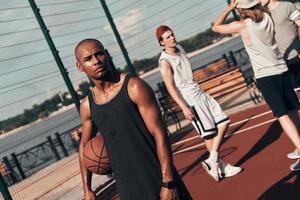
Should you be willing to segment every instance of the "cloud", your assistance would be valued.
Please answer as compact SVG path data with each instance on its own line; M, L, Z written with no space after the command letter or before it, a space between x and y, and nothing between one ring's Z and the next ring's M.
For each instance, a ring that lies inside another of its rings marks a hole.
M138 10L137 8L126 13L125 15L115 19L114 21L117 28L122 37L126 37L134 34L142 30L143 29L142 25L143 25L142 23L138 23L139 21L142 17L143 13ZM111 33L112 33L112 31L110 25L106 25L104 28L105 31ZM127 30L131 29L130 30L130 31Z

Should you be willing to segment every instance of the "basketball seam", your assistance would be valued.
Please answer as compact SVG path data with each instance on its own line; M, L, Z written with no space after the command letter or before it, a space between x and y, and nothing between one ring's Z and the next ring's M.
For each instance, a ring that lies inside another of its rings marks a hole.
M111 172L112 170L110 166L110 164L109 157L105 148L104 142L102 139L102 145L103 146L99 145L100 149L100 151L97 155L96 151L97 143L95 139L95 141L91 140L87 147L90 148L90 153L88 154L83 151L83 155L85 159L95 163L89 163L87 167L87 169L93 173L100 174L107 174ZM105 150L107 155L105 156L103 156ZM107 165L109 166L103 167L101 166L105 165L103 166ZM86 146L85 144L84 149Z
M95 152L94 150L93 143L93 139L91 142L91 148L94 154L95 156L96 154L96 158L97 156L99 159L99 163L98 161L97 169L96 170L99 175L100 171L100 168L101 170L100 166L102 158L102 154L104 150L103 146L104 148L104 144L102 144L101 151L100 150L100 155L99 158Z

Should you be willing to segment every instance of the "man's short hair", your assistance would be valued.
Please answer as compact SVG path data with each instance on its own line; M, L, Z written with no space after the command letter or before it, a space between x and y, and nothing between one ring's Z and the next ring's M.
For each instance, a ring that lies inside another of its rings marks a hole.
M76 46L75 49L75 56L78 61L77 53L79 48L85 44L90 42L94 42L99 44L100 45L104 48L103 45L99 40L91 38L86 38L88 39L84 39L79 42Z

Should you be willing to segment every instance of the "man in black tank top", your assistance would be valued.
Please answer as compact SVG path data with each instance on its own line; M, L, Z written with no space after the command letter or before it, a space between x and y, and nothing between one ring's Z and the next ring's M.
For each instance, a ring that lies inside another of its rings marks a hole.
M117 189L121 200L157 200L161 199L166 200L188 200L192 199L173 164L171 150L165 127L163 126L161 114L152 90L146 83L137 77L116 72L103 46L98 40L92 39L85 39L78 44L75 49L78 70L86 73L95 85L88 97L84 98L81 104L80 113L82 121L82 137L80 142L79 159L85 199L95 199L95 195L91 188L91 180L92 174L84 168L83 159L83 147L98 130L103 137L109 156L111 166L116 179Z

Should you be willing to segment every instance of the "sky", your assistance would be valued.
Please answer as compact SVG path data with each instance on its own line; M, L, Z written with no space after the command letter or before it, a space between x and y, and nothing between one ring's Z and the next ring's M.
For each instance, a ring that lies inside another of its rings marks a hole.
M24 109L31 109L34 104L38 104L58 93L66 92L67 88L61 75L47 43L43 35L28 1L22 0L0 0L1 5L0 14L0 121L22 113ZM170 26L174 31L178 41L188 38L206 30L227 5L227 0L105 0L132 62L138 59L149 58L159 53L161 49L155 37L155 28L162 24ZM76 91L78 84L88 79L85 74L77 71L75 63L74 48L79 41L86 38L95 38L100 40L109 51L117 68L123 69L126 63L99 0L35 0L37 5L65 67Z

